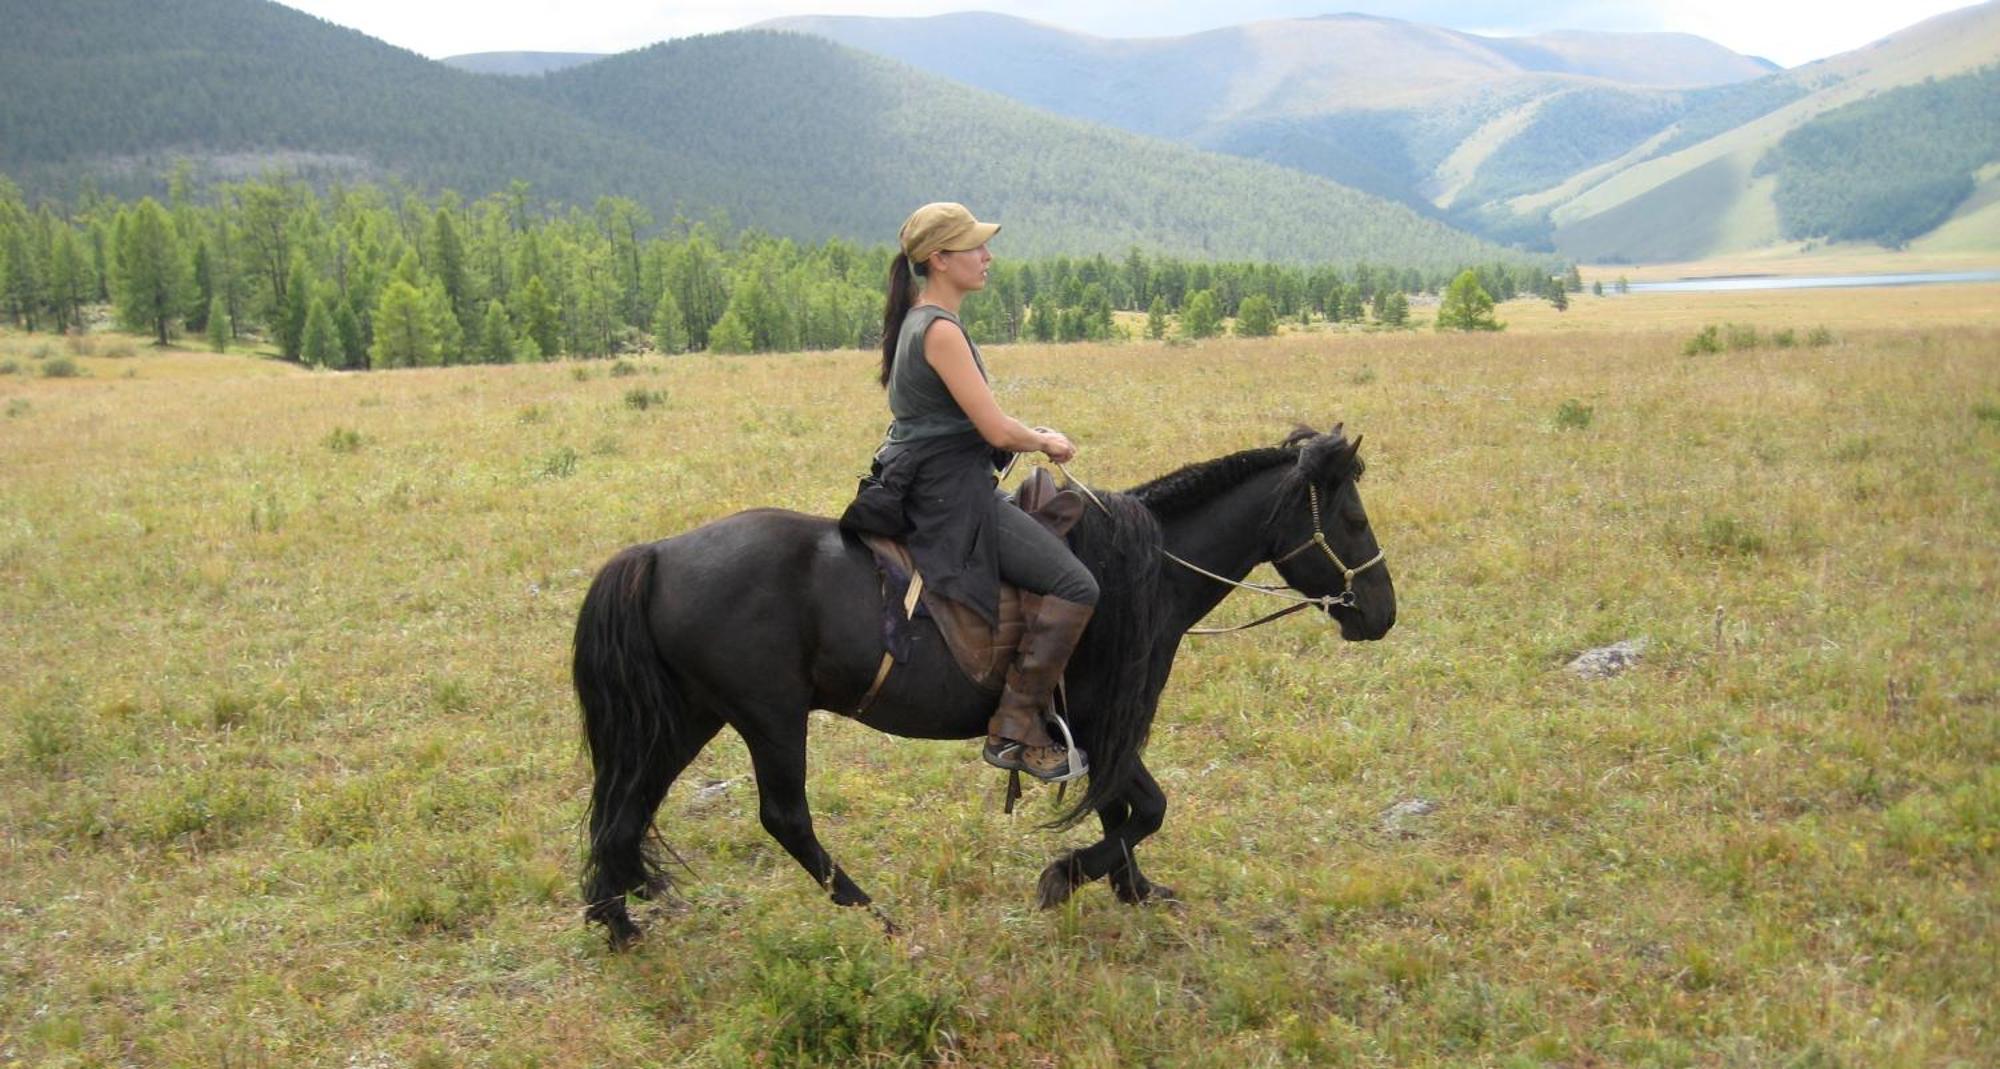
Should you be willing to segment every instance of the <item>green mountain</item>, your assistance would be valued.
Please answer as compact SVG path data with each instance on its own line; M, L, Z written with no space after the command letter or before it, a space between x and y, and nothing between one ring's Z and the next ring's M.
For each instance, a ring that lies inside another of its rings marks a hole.
M1803 239L1854 239L1925 246L1915 227L1943 217L1939 231L1954 231L1939 248L2000 250L2000 234L1990 222L1966 218L1989 208L1995 150L1991 112L1975 72L2000 62L2000 3L1989 2L1928 19L1868 46L1772 76L1741 91L1789 95L1785 103L1741 122L1733 115L1539 191L1492 204L1492 211L1548 218L1555 246L1567 255L1589 260L1658 261L1689 260ZM1932 81L1938 84L1937 97L1896 93ZM1946 100L1955 102L1938 114L1925 113Z
M75 193L85 181L122 194L151 190L176 160L191 161L197 177L228 178L276 166L318 179L394 179L478 195L525 179L538 197L586 205L602 194L632 197L660 219L725 211L732 222L794 237L885 241L911 207L929 199L960 199L1009 224L1005 246L1012 254L1123 252L1131 246L1190 257L1441 265L1496 259L1505 252L1408 210L1316 177L1056 117L886 60L801 35L749 31L678 41L527 79L469 74L263 0L65 0L0 0L0 168L33 193Z
M1559 33L1519 38L1491 38L1397 19L1353 14L1258 22L1179 37L1104 39L1002 15L970 13L918 19L807 17L778 20L766 25L811 33L896 59L1057 112L1306 171L1435 213L1471 208L1498 190L1515 192L1615 157L1702 104L1706 87L1752 80L1775 68L1688 34Z
M996 14L958 14L925 19L795 18L769 23L890 56L1047 109L1312 173L1407 205L1489 237L1594 260L1635 261L1693 259L1803 238L1839 237L1924 245L1917 223L1936 224L1938 248L2000 247L2000 189L1979 114L1969 106L1920 120L1902 103L1897 136L1854 143L1857 151L1811 150L1811 133L1780 153L1779 143L1823 114L1928 78L1950 79L2000 61L2000 1L1944 14L1863 49L1786 72L1688 35L1556 33L1524 38L1489 38L1393 19L1356 15L1261 22L1179 37L1108 40ZM1951 174L1881 184L1885 174L1912 176L1934 158Z

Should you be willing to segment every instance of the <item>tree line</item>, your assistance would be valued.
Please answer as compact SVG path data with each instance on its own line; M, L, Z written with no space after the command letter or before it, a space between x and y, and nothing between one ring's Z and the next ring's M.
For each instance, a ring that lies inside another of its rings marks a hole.
M635 350L753 352L872 347L880 342L883 287L892 250L832 238L815 245L678 218L661 223L632 199L604 196L589 208L532 208L524 182L478 200L362 185L319 191L282 175L195 190L185 171L170 179L166 198L129 202L87 192L73 203L28 203L14 183L0 175L0 318L26 330L81 330L90 305L111 304L121 327L150 334L161 345L192 334L219 350L251 339L288 359L316 366L356 369L604 356ZM1364 263L1313 266L1196 261L1132 250L1126 255L1008 261L1003 247L983 290L962 309L968 330L978 342L1107 340L1139 332L1161 338L1172 316L1185 336L1207 336L1235 317L1240 334L1271 333L1282 320L1407 324L1410 295L1437 291L1466 270L1496 299L1541 292L1551 276L1547 264L1493 263L1443 270ZM1119 324L1119 311L1146 314L1144 328Z

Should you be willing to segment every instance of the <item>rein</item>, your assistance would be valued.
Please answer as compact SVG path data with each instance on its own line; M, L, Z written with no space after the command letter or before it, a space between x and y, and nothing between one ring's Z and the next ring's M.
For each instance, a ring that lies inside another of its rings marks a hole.
M1309 596L1289 587L1276 587L1234 580L1205 569L1161 547L1161 553L1166 559L1200 575L1235 588L1285 599L1295 603L1250 622L1230 627L1189 629L1188 635L1215 635L1250 629L1313 607L1328 611L1335 607L1353 607L1356 603L1353 591L1353 580L1356 575L1383 562L1386 554L1381 550L1370 560L1351 568L1341 561L1328 542L1322 527L1317 487L1308 482L1308 488L1313 536L1293 549L1271 560L1274 565L1289 560L1316 544L1343 574L1344 590L1338 595ZM1088 486L1075 478L1061 462L1052 462L1070 484L1078 489L1101 511L1110 516L1109 509Z

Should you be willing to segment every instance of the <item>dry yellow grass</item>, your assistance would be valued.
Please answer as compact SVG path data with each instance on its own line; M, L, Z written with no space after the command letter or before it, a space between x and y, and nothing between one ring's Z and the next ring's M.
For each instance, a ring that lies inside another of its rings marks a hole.
M1402 596L1399 627L1382 643L1356 647L1303 620L1185 650L1150 750L1173 808L1145 857L1187 907L1134 912L1094 887L1052 916L1029 909L1034 873L1067 840L998 814L998 785L967 744L891 743L836 718L816 718L811 796L827 845L909 932L890 942L865 915L834 910L758 827L743 748L724 736L699 760L661 812L665 832L694 866L684 902L643 909L650 941L618 958L580 925L573 884L585 787L566 676L569 625L593 568L616 548L760 503L828 513L842 504L883 420L866 353L636 360L628 378L601 363L334 375L190 354L83 361L88 378L42 378L20 335L0 337L0 382L0 1064L36 1065L1278 1065L1992 1065L2000 834L2000 558L2000 342L1989 290L1790 293L1739 306L1712 296L1581 298L1568 314L1504 305L1499 336L1309 332L1256 342L993 348L1007 406L1082 442L1079 475L1113 487L1339 417L1367 437L1366 497ZM1835 345L1682 356L1690 324L1831 327ZM1579 649L1642 634L1653 646L1632 673L1586 685L1559 668ZM1393 830L1382 812L1416 797L1437 809Z

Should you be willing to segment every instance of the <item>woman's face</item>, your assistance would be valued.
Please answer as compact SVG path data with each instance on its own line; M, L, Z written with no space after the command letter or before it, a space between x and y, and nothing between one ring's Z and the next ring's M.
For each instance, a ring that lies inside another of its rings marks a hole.
M943 251L933 254L931 261L931 277L935 278L940 274L949 279L952 284L962 291L975 291L984 288L992 256L986 245L982 245L974 249L961 251Z

